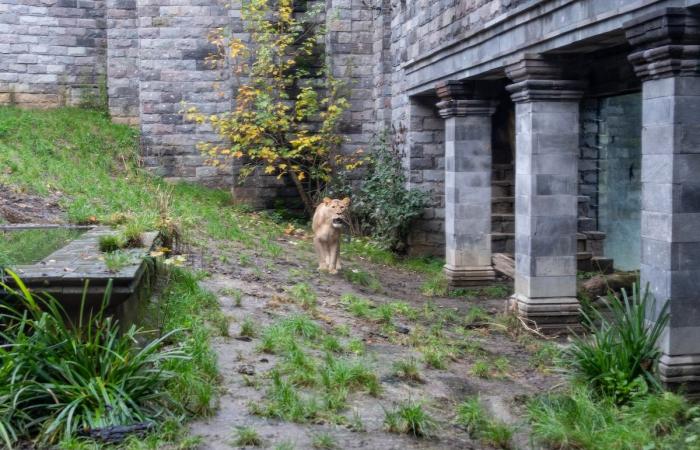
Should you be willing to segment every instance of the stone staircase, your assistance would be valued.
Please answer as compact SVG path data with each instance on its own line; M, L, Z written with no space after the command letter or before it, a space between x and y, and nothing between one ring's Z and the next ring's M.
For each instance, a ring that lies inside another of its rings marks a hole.
M514 254L515 243L514 192L514 167L509 164L494 164L492 180L492 253ZM593 219L589 217L589 206L590 198L586 196L578 196L578 221L577 248L578 270L583 271L600 271L608 274L612 269L612 260L603 256L603 244L606 233L595 230L595 224Z

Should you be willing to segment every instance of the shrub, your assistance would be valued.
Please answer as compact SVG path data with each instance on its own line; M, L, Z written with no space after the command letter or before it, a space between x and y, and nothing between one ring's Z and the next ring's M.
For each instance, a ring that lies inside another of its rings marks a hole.
M621 301L610 295L606 303L609 317L594 309L590 314L584 314L584 322L593 334L589 337L576 337L566 354L571 361L570 366L575 376L590 384L600 394L609 396L618 403L623 403L638 395L645 393L649 387L657 387L658 383L654 375L654 369L661 352L655 345L669 318L666 303L662 308L655 323L651 325L646 321L646 311L655 309L655 301L647 289L641 295L639 289L636 285L630 298L623 289Z
M19 290L15 290L1 283L0 287L11 293L10 302L0 303L0 341L4 344L0 351L3 363L0 369L0 435L10 449L15 439L36 434L38 442L49 443L86 431L109 427L156 421L168 415L167 409L172 403L165 387L175 375L162 367L175 359L186 359L186 355L179 349L164 350L162 344L171 334L166 334L142 347L136 342L142 333L133 326L125 332L120 332L118 323L105 315L110 285L100 310L86 310L84 296L77 324L68 320L59 302L49 296L34 296L24 286L19 278L11 274Z
M395 134L384 131L375 138L369 155L366 174L361 189L352 191L348 188L339 188L352 196L350 216L358 231L372 236L381 248L402 252L406 249L406 242L411 222L422 214L428 203L428 194L417 189L408 189L399 146Z
M342 94L342 83L334 78L318 51L325 39L324 21L318 20L319 8L310 8L306 14L295 14L292 0L251 0L243 3L241 14L248 39L242 39L236 34L220 28L210 33L209 40L218 50L208 59L212 66L224 70L229 66L240 83L235 95L236 108L232 111L211 115L193 108L187 109L187 118L198 123L207 122L230 145L222 146L203 143L198 146L210 164L217 165L225 158L244 158L246 162L240 172L242 179L257 169L266 174L288 176L294 184L308 214L313 214L314 202L320 198L319 191L329 180L338 165L350 170L356 162L339 154L338 149L345 139L339 131L340 120L350 104Z

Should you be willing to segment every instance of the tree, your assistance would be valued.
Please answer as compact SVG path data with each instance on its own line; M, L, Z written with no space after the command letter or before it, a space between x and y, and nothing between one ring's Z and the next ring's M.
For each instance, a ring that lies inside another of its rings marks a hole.
M279 177L290 176L309 215L320 193L338 166L352 170L360 164L358 155L342 156L339 149L344 140L338 128L349 101L342 95L343 84L330 74L324 57L318 55L326 30L319 22L320 10L314 9L297 18L291 0L275 0L272 7L270 0L249 0L242 6L242 16L250 41L246 42L240 38L226 35L226 30L219 28L210 34L210 41L218 50L211 60L225 67L228 62L238 82L234 111L206 116L193 108L187 109L187 117L199 123L210 123L217 133L225 139L227 145L200 144L199 148L207 157L210 164L218 165L222 158L242 158L245 162L240 174L243 179L257 169Z

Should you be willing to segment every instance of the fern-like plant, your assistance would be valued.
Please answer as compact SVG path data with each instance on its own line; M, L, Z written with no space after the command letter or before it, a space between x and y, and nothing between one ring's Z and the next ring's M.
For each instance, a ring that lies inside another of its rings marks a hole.
M84 293L77 321L71 321L59 302L54 297L31 294L16 274L9 272L14 287L0 282L0 292L5 291L9 295L0 301L0 436L7 448L12 448L17 439L32 437L42 446L73 436L112 426L125 426L141 423L152 423L166 415L172 404L165 385L175 375L163 368L169 361L188 358L180 349L163 349L162 342L169 338L170 333L154 340L142 347L136 342L142 332L133 326L122 333L117 322L104 313L112 285L108 286L101 308L88 309Z
M667 302L656 315L656 321L652 323L647 320L647 311L655 311L655 300L647 288L642 294L638 285L634 285L631 297L623 289L621 300L609 295L606 303L607 315L595 309L584 314L584 323L592 334L587 337L576 337L567 352L575 376L589 383L598 393L611 397L618 403L623 403L651 388L659 387L654 371L660 354L657 343L669 319Z

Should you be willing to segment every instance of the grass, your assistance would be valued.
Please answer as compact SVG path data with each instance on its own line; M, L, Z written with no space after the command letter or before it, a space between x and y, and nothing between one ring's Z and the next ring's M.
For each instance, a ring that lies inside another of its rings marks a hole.
M251 317L246 317L242 323L239 333L239 336L244 337L248 337L252 338L257 337L257 326Z
M637 399L624 406L617 406L612 398L596 398L589 388L576 383L571 389L565 392L537 397L528 404L528 417L535 441L546 446L561 448L576 448L589 450L645 448L654 449L698 448L697 440L700 430L700 409L692 406L682 397L668 392L648 395Z
M314 435L312 440L312 444L313 448L321 450L330 450L338 448L338 446L333 436L328 433L319 433Z
M298 283L291 287L288 292L291 298L297 302L302 308L307 309L315 309L317 302L317 296L312 287L307 283Z
M219 308L217 298L211 293L201 288L198 283L202 275L193 273L176 267L171 269L165 278L159 301L152 304L149 316L153 318L154 325L162 333L173 332L169 341L173 344L178 344L189 357L189 360L177 360L165 367L179 375L169 383L168 389L174 399L181 407L184 413L189 416L209 416L215 411L217 404L219 377L217 359L211 345L211 339L216 333L216 326L212 324L217 321L223 314Z
M99 249L101 252L108 253L115 252L125 247L126 242L124 240L119 234L110 234L104 235L99 237L98 244Z
M385 416L384 423L388 431L392 432L410 434L416 437L431 437L437 432L437 422L424 409L422 403L411 401L407 401L400 404L391 410L385 410Z
M139 166L139 145L137 132L132 127L110 123L108 118L96 112L75 108L63 108L49 111L27 110L11 107L0 107L0 167L8 168L0 173L0 183L12 185L39 195L62 194L59 203L70 221L76 223L100 222L109 223L117 216L122 215L148 229L172 231L172 223L178 224L195 244L210 237L236 241L249 248L255 248L257 238L265 239L282 233L283 227L258 215L242 214L242 208L233 206L230 193L185 183L169 184L151 176ZM268 252L275 253L274 246L270 242ZM161 214L167 205L167 218Z
M243 427L237 427L235 434L234 445L242 447L248 446L252 446L257 447L262 445L263 443L262 439L258 433L254 428L249 426Z
M480 439L481 442L497 448L506 449L511 448L514 431L510 426L499 420L491 418L483 407L478 397L471 397L462 402L457 408L455 422L460 426L465 428L471 437Z
M393 371L394 375L400 378L405 380L419 382L423 382L418 363L415 358L409 358L394 362L393 367Z
M373 292L378 292L383 288L378 278L374 275L361 269L355 268L351 268L342 272L345 279L351 283L361 286Z
M138 260L132 254L127 251L122 250L118 250L108 253L104 254L103 258L105 266L109 272L117 272L126 267L132 264L135 264Z

